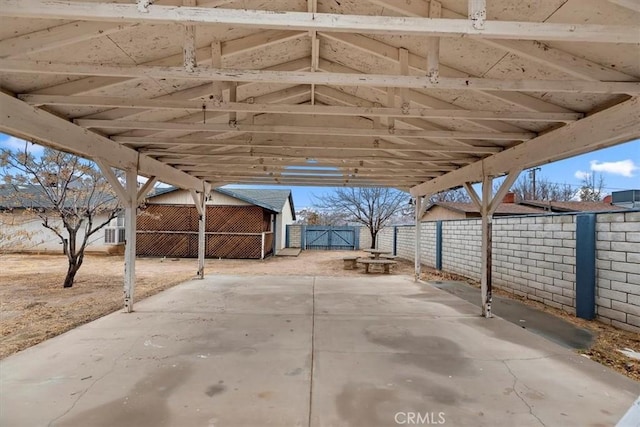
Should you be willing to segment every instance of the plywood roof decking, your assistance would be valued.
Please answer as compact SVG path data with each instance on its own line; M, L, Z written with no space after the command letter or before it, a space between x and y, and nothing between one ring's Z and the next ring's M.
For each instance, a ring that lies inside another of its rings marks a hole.
M515 146L535 143L538 136L575 122L597 110L623 105L618 116L636 110L637 104L623 104L640 93L640 8L599 0L488 0L486 30L496 35L492 38L460 24L467 16L469 1L329 0L200 0L183 3L198 8L167 10L164 6L183 6L182 0L158 0L145 13L127 9L136 7L135 1L55 2L51 0L0 0L0 66L2 90L165 164L218 186L226 183L384 186L429 191L451 184L447 174ZM395 21L374 31L379 16L440 18L451 20L451 29L434 21L431 35L413 33L413 21L406 21L406 30ZM528 161L537 163L620 142L640 131L620 125L621 136L573 145L569 153L554 152ZM185 68L184 48L195 49L197 66L192 73ZM572 24L544 32L527 23ZM558 135L562 137L592 133L580 126ZM478 177L474 169L454 176L464 180ZM318 22L306 21L307 15L290 12L317 12ZM427 77L427 61L439 71ZM253 20L262 11L281 12ZM65 147L64 143L43 138L45 143ZM13 127L0 123L0 129L16 133ZM108 6L121 3L118 16ZM415 187L438 177L430 187ZM194 45L186 34L195 28ZM210 22L220 12L222 24ZM39 139L34 132L20 135ZM494 167L497 175L507 169Z

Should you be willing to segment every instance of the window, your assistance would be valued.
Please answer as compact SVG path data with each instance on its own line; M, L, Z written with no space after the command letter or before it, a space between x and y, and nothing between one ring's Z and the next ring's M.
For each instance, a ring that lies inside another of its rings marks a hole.
M113 244L111 245L124 244L125 242L125 230L124 226L125 224L124 219L125 221L124 213L121 213L115 218L111 220L109 224L105 230L104 238L105 244Z

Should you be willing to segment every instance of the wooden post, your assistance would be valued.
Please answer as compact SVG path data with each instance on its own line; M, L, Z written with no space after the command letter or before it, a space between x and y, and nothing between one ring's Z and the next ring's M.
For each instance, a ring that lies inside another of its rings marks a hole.
M414 280L417 281L420 279L421 269L421 225L420 216L422 212L423 197L416 197L415 200L415 258L415 276Z
M265 243L265 232L262 232L261 237L261 259L264 259L265 257L265 247L264 249Z
M137 201L138 197L137 180L137 169L126 170L126 195L127 197L125 205L125 241L126 239L125 249L124 296L124 311L128 313L133 312L135 285L136 236L137 220Z
M197 277L200 279L204 279L205 258L205 240L206 236L205 232L206 224L206 198L207 194L206 191L199 193L192 189L190 191L199 215L198 242L198 266Z
M492 317L491 310L492 296L491 267L492 251L492 213L490 210L490 206L492 199L492 188L493 178L489 176L484 176L482 184L482 207L481 211L482 221L482 226L481 271L482 315L487 318Z

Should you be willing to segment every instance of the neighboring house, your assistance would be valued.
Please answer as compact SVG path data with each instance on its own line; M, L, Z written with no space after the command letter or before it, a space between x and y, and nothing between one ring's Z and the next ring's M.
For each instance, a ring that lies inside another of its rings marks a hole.
M286 226L296 220L291 190L220 189L212 190L207 203L207 223L206 251L207 257L224 258L261 258L285 247ZM147 200L138 217L137 254L145 256L197 257L198 215L189 191L172 188L158 188ZM37 199L37 186L24 186L21 193L25 196L18 199L3 194L13 190L0 186L0 250L46 253L62 253L62 244L58 236L50 230L43 227L41 219L29 210L47 205ZM122 214L90 238L87 252L117 253L122 251L125 240L124 215ZM99 215L94 222L106 221L106 215ZM61 221L53 219L52 223L61 226ZM83 238L80 232L78 238Z
M596 212L625 210L626 208L621 205L611 203L611 196L607 201L599 202L591 202L569 201L564 202L556 201L516 201L514 193L508 193L496 210L493 216L507 216L530 215L549 213L574 212ZM445 202L437 202L428 206L421 220L424 222L428 221L466 219L471 218L480 218L481 216L479 211L475 204L471 203ZM613 193L615 198L616 193Z
M39 190L39 186L27 185L21 187L19 197L14 197L15 189L0 185L0 251L13 251L47 253L63 253L63 247L59 237L52 231L44 227L41 220L32 210L37 209L46 209L49 203ZM101 230L90 237L87 252L112 252L116 239L112 242L105 241L105 233ZM51 214L50 224L63 230L62 221L56 218L57 214ZM95 216L94 224L100 224L108 218L107 213ZM82 226L77 236L79 241L84 238ZM112 224L114 229L118 220L113 219Z
M293 223L295 216L291 190L224 189L219 188L211 191L207 201L205 255L210 258L261 258L278 251L285 246L286 226ZM142 256L197 257L198 222L199 217L191 195L188 191L175 188L165 188L157 190L146 199L146 206L138 217L136 253Z

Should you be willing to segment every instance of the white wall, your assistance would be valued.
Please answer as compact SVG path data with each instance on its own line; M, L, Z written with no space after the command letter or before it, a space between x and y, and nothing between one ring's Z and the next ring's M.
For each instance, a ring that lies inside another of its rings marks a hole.
M292 209L289 199L287 198L281 214L278 214L276 220L276 252L286 247L286 231L287 225L290 225L294 223Z
M42 252L59 253L63 253L63 248L62 243L57 235L52 231L42 226L42 221L36 215L27 213L14 211L14 213L4 213L0 214L0 226L2 230L0 233L0 251ZM106 252L114 245L106 245L104 242L104 230L100 230L90 237L89 244L86 251L101 252ZM66 232L60 220L51 219L49 223L63 230L62 235L66 237ZM107 219L106 215L100 215L94 220L94 224L98 224ZM83 226L77 235L77 241L80 243L84 236Z

